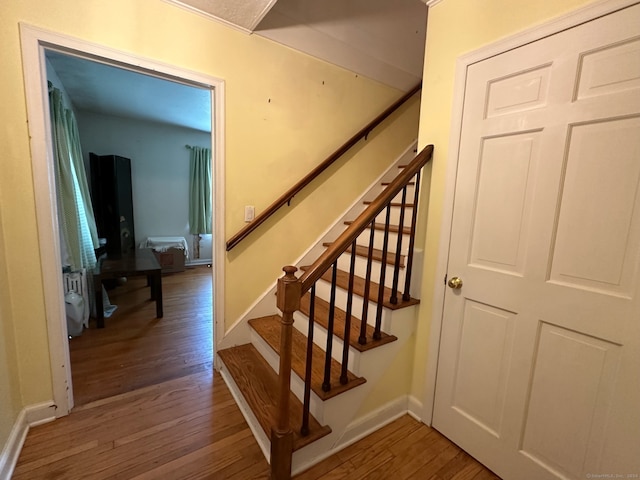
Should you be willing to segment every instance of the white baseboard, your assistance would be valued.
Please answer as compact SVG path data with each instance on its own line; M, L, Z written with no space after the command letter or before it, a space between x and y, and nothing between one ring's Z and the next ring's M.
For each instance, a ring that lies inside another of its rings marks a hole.
M55 415L56 405L51 401L49 401L23 408L19 414L10 433L6 443L0 453L0 480L10 480L18 460L23 445L30 427L31 427L55 420Z
M409 395L408 400L408 414L416 420L422 423L426 423L422 419L423 405L421 401L416 397L412 395Z
M29 427L26 418L25 408L23 409L18 416L10 433L6 443L0 454L0 480L7 480L11 478L23 444L24 444Z
M407 396L402 396L388 403L368 414L362 417L357 419L346 428L344 433L338 442L338 446L334 452L342 449L358 441L397 419L408 412L407 408L408 402Z
M185 266L187 267L191 266L210 265L212 264L212 259L192 259L194 260L189 260L185 261Z
M27 424L32 427L50 422L56 419L56 414L57 406L51 401L50 401L32 405L24 408Z
M344 432L335 445L319 455L308 461L302 463L293 468L292 474L296 475L305 471L329 457L357 442L407 413L407 396L402 396L392 401L370 413L356 420L347 426Z

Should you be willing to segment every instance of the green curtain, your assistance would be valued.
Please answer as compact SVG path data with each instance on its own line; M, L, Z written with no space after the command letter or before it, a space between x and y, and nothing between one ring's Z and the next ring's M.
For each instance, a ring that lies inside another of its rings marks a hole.
M66 248L68 258L62 262L69 264L73 271L82 268L92 269L96 263L95 250L98 246L98 236L84 166L76 121L72 110L65 108L61 91L50 87L49 92L54 150L59 224L61 240Z
M212 234L212 187L211 164L211 153L210 149L201 147L190 147L191 152L190 157L189 209L189 225L191 234Z

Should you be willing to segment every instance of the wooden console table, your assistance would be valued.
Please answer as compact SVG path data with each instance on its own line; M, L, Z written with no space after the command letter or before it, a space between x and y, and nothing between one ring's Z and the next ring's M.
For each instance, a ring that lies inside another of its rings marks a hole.
M163 318L161 267L151 249L136 249L130 253L119 255L107 255L99 260L93 273L97 323L97 328L104 328L104 317L102 287L102 281L108 279L115 279L123 277L146 276L151 292L151 299L156 301L156 318Z

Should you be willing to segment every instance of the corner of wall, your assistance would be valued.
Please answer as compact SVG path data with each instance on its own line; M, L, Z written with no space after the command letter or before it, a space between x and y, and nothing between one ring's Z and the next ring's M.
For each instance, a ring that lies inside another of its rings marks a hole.
M17 463L19 455L27 435L29 427L27 422L25 410L23 409L16 420L7 440L0 454L0 479L10 479Z
M14 471L18 461L19 456L30 428L39 425L55 420L55 414L56 406L52 401L36 404L23 408L18 415L15 421L4 446L0 452L0 479L10 479Z

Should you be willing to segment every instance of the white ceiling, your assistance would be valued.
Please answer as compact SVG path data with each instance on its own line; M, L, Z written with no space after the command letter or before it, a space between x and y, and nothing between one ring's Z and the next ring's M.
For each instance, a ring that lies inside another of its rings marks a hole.
M165 0L168 2L205 15L249 33L253 31L260 22L278 0L244 0L240 1L236 0Z
M76 110L94 112L121 117L137 119L170 124L207 132L211 131L211 95L208 89L189 86L150 75L143 74L66 54L47 50L46 57L60 79Z
M427 20L427 6L423 0L194 0L164 0L170 3L200 14L247 32L262 36L365 76L402 90L409 90L421 80Z
M253 34L262 36L403 91L407 91L421 80L426 30L427 6L420 0L276 0L164 0L188 10ZM186 85L54 51L47 51L46 56L62 82L76 109L112 115L172 124L203 131L211 131L211 100L209 90Z
M254 34L260 35L403 91L407 91L421 81L424 53L427 17L427 6L420 0L279 0L255 29Z

